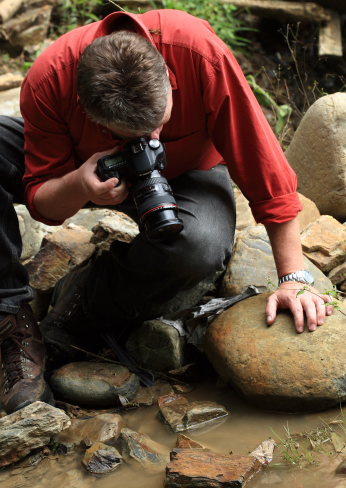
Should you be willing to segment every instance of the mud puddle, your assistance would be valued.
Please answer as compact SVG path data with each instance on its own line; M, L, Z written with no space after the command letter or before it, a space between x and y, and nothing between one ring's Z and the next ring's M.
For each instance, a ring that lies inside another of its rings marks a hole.
M336 408L325 412L300 414L285 414L263 411L243 401L235 393L223 388L217 388L209 383L200 386L186 397L192 400L211 400L224 404L231 412L227 419L203 429L186 432L188 436L216 452L224 454L231 452L235 454L246 455L265 439L271 437L276 439L285 437L288 429L290 433L312 431L322 424L340 417L340 409ZM33 461L28 459L15 466L0 471L0 488L85 488L163 488L165 475L162 469L155 471L127 465L122 465L113 473L103 476L97 476L87 473L81 463L83 451L82 450L66 455L51 455L34 465L27 464ZM335 469L344 457L331 452L315 458L318 465L308 465L304 467L283 465L279 450L275 450L273 463L247 483L248 488L278 487L283 488L346 488L346 477L335 475ZM170 450L174 447L177 436L157 418L157 407L153 406L126 412L123 416L129 428L148 435L154 440L163 444Z

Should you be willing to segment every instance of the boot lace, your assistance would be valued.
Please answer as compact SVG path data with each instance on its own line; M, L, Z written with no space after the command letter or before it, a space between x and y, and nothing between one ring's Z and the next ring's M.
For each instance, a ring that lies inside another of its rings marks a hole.
M0 347L0 362L4 371L4 376L5 380L4 385L5 393L9 391L18 381L24 378L25 371L25 367L23 364L23 357L27 358L30 361L35 362L33 357L26 348L29 344L28 339L32 339L30 333L25 334L21 332L12 331L8 334Z

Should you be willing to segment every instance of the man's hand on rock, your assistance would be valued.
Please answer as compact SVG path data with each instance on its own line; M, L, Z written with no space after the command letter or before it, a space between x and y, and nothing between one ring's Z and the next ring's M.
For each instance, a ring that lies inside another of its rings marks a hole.
M293 315L296 330L300 334L304 329L304 320L306 316L307 327L309 331L313 331L325 322L325 317L333 314L333 305L325 305L333 300L329 295L322 294L315 288L305 285L302 283L289 281L281 284L279 288L268 298L266 309L267 324L272 325L276 319L277 311L281 309L289 309Z

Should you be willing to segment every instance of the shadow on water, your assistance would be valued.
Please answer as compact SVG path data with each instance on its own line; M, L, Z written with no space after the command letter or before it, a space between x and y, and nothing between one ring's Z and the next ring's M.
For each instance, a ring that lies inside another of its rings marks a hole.
M263 411L241 399L237 394L223 387L216 388L214 383L206 382L187 395L190 400L212 400L225 405L231 412L228 418L221 423L197 430L186 432L188 436L216 452L222 454L232 453L246 455L265 439L278 436L284 437L287 427L291 433L311 431L320 425L341 416L340 409L336 408L320 413L288 414ZM80 462L84 453L80 450L68 455L49 456L36 465L25 465L25 461L16 466L0 471L0 488L55 488L61 486L65 488L115 488L113 486L131 488L162 488L164 484L164 469L155 472L139 467L123 465L112 473L102 476L88 474ZM318 465L310 465L306 467L284 466L276 450L272 464L247 483L247 488L346 488L346 479L335 475L335 469L342 460L342 456L334 454L322 457ZM152 406L126 412L123 416L129 428L148 435L154 440L163 444L170 450L175 446L177 435L159 420L157 414L157 407Z

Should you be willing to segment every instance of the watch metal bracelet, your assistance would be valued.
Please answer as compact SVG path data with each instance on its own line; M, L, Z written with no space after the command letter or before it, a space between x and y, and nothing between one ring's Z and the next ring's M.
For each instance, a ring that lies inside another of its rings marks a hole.
M300 270L295 272L294 272L280 277L278 281L279 285L285 282L292 281L308 284L306 285L313 285L314 283L314 279L311 273L307 270Z

